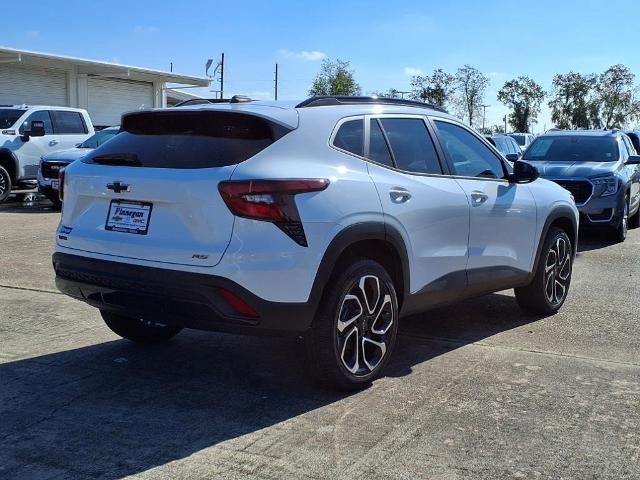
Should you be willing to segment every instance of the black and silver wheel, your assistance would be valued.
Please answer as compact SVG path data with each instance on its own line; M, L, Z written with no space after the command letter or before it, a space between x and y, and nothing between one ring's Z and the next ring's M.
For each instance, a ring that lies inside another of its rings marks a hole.
M629 217L628 224L628 228L630 228L634 229L640 227L640 205L634 215Z
M529 285L515 289L516 298L520 306L525 310L541 314L551 314L560 309L567 297L571 280L573 258L573 253L571 241L564 230L555 227L550 230L544 245L533 280Z
M160 343L169 340L180 332L182 328L155 322L151 320L127 316L104 310L100 310L101 316L109 328L118 335L126 339L139 343Z
M629 218L629 199L627 196L624 201L624 204L622 209L621 216L618 226L613 229L612 236L613 240L619 243L621 243L625 241L628 232Z
M8 172L4 167L0 166L0 204L7 200L11 192L12 186L11 178Z
M355 262L333 278L332 285L328 286L312 329L309 350L311 360L321 380L330 386L342 389L354 389L366 387L371 381L379 376L393 349L396 340L398 324L398 306L394 285L384 268L374 261L363 259Z

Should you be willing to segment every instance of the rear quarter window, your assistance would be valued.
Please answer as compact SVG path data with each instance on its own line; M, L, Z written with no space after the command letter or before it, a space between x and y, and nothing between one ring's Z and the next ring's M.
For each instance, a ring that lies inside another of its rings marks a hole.
M82 161L89 163L157 168L190 169L219 167L237 164L249 159L275 142L291 130L276 123L250 114L232 112L199 111L195 112L143 112L131 114L123 117L121 133L99 147Z

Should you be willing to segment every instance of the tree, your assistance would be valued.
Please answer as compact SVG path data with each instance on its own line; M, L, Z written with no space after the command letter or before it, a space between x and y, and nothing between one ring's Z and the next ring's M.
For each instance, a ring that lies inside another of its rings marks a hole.
M557 74L553 77L551 99L548 104L552 114L552 120L558 128L567 129L598 127L598 104L594 97L597 76L592 74L585 75L572 72L565 74Z
M629 122L637 118L640 112L640 103L637 99L637 89L634 85L635 76L626 66L619 64L609 68L599 76L595 88L595 95L598 106L598 110L592 113L600 113L599 118L604 128L621 128Z
M431 75L417 75L412 77L411 82L412 91L410 96L412 99L419 100L437 105L441 107L445 107L447 103L451 100L456 88L455 79L454 75L445 72L441 69L435 69Z
M323 60L320 72L317 74L309 91L309 95L313 96L330 95L359 95L361 91L360 87L354 78L353 72L350 68L350 62L338 59L334 61L327 59Z
M529 77L525 76L521 76L517 78L507 81L499 91L497 97L499 101L512 109L512 111L509 115L509 122L515 131L520 132L528 132L531 124L536 123L541 104L545 95L543 88Z
M456 94L457 106L463 120L467 118L471 127L474 121L481 116L481 111L486 89L490 80L477 69L469 65L465 65L457 70L455 76Z
M388 89L390 90L384 91L375 91L371 92L371 95L374 96L388 98L401 98L401 93L397 90L393 88Z

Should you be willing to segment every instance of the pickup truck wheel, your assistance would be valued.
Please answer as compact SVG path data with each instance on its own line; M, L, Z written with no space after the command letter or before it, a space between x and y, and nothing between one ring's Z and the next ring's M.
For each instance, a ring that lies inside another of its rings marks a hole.
M0 166L0 203L5 202L9 196L11 192L12 186L11 178L8 172L4 167Z
M320 381L331 388L342 390L355 390L364 388L380 375L391 354L396 341L398 324L398 303L393 283L385 269L377 262L367 259L355 261L333 276L325 292L308 339L308 350L310 361Z
M100 310L101 316L109 328L118 335L126 339L139 343L161 343L167 341L176 335L182 330L181 328L154 322L140 318L126 316L104 310Z
M546 315L555 313L560 309L566 299L571 281L573 257L571 241L565 231L556 227L552 227L547 235L533 280L529 285L515 289L516 300L522 309L529 312Z
M629 220L629 199L627 195L624 203L620 220L619 225L612 230L612 238L615 242L620 243L624 242L626 238L628 230Z

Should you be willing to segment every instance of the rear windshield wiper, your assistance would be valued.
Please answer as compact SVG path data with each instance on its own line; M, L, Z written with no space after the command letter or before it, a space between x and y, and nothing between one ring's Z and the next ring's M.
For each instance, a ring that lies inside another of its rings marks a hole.
M92 158L92 163L98 164L105 165L138 166L142 166L142 164L138 158L137 154L125 153L115 153L113 154L105 154L96 156Z

